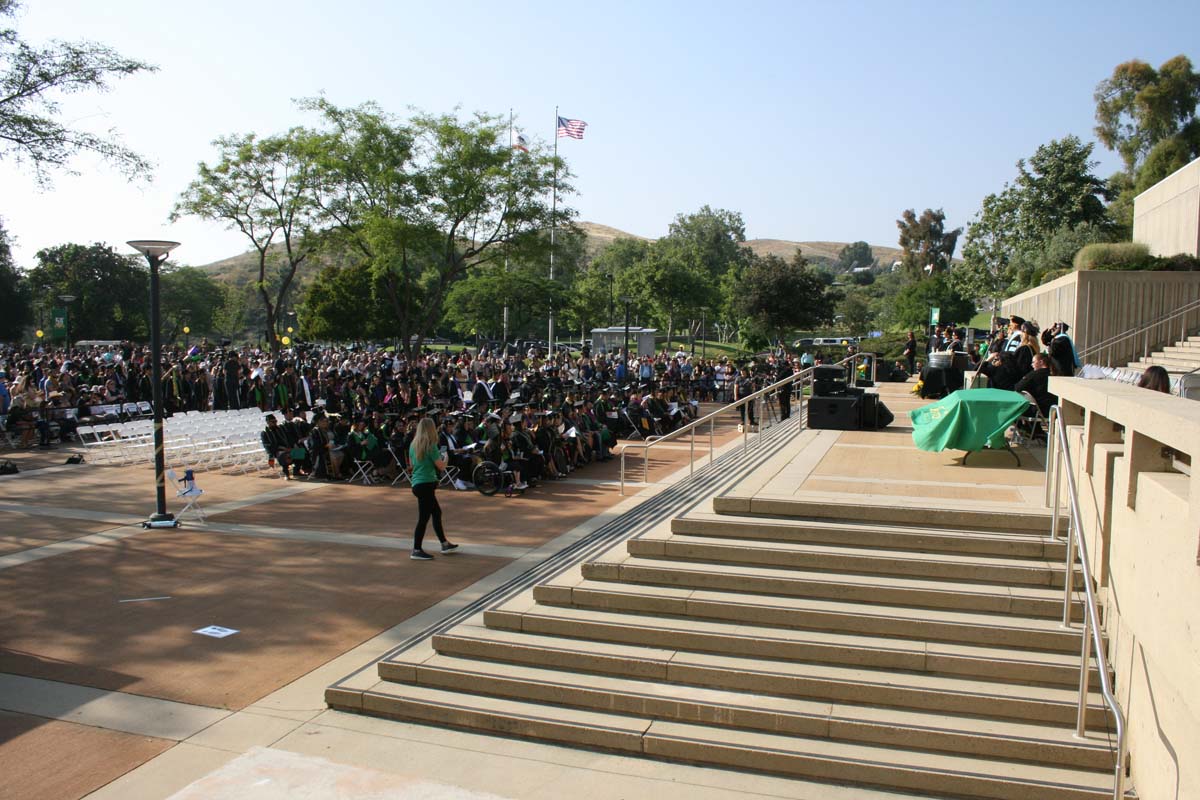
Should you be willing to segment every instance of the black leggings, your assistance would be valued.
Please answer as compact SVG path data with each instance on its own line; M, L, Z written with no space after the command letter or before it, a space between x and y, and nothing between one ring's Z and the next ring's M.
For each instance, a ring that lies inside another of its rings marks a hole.
M418 501L418 519L414 533L413 550L421 550L427 523L432 517L434 531L439 541L446 542L442 524L441 509L436 497L436 481L412 485L411 491Z

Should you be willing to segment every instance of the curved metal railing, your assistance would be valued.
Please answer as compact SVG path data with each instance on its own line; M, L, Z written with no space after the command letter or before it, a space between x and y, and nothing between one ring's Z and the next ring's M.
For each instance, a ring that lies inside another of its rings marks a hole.
M806 383L811 384L814 367L808 367L769 386L763 388L707 414L668 434L642 442L627 442L622 449L620 465L620 493L624 496L626 479L626 454L633 448L640 448L643 465L642 483L648 483L649 451L657 445L682 438L686 434L690 434L689 476L695 472L695 431L707 422L709 426L709 461L713 460L715 418L752 403L765 403L765 398L789 383L800 386L800 407L797 412L802 414L803 390ZM857 359L869 359L873 380L877 360L875 354L865 353L856 353L836 363L841 366L848 366L852 383L857 375ZM749 447L750 424L743 424L743 450ZM762 422L763 418L761 406L754 416Z
M1125 775L1125 718L1114 695L1100 629L1098 606L1094 592L1086 540L1083 534L1082 518L1072 459L1067 446L1066 428L1062 423L1060 406L1054 405L1051 409L1049 421L1054 452L1047 461L1048 468L1052 468L1054 489L1051 540L1056 540L1059 517L1059 498L1060 474L1065 471L1069 509L1063 618L1063 628L1071 628L1071 610L1074 556L1077 550L1083 579L1085 605L1081 641L1081 657L1076 736L1083 739L1086 734L1087 699L1089 690L1091 650L1095 650L1101 693L1115 720L1117 757L1114 769L1113 800L1123 800Z

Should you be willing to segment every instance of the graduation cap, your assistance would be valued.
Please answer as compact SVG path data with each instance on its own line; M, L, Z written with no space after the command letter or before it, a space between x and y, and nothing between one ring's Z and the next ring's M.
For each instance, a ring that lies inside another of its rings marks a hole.
M575 408L579 408L583 406L584 402L583 400L578 400L580 401L575 401L573 405Z

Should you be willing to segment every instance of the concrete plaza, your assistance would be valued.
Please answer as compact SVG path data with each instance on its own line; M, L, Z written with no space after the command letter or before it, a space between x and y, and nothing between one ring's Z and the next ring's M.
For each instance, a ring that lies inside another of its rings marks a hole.
M0 798L420 797L635 797L666 793L694 797L876 797L885 793L650 760L346 714L326 708L325 689L344 679L372 680L369 667L402 642L641 504L688 475L689 446L670 443L654 451L647 484L634 484L624 499L616 490L617 462L594 465L518 499L442 491L449 532L463 552L425 564L407 559L415 503L405 488L283 481L268 474L199 476L209 521L172 531L143 531L138 524L152 504L151 473L146 467L61 466L65 454L22 453L23 473L0 481L0 586L7 601L0 613L0 766L6 776ZM982 453L963 466L958 453L923 454L912 446L906 413L924 403L907 395L908 385L886 385L880 390L897 417L894 427L880 432L809 432L793 437L750 470L731 473L719 494L765 500L810 500L895 507L900 514L932 508L987 511L1040 505L1043 471L1037 455L1022 450L1020 468L1004 453ZM743 447L731 418L718 427L717 454ZM239 631L220 640L193 633L211 624ZM697 437L696 454L707 458L707 437ZM712 511L701 503L687 513L701 517Z

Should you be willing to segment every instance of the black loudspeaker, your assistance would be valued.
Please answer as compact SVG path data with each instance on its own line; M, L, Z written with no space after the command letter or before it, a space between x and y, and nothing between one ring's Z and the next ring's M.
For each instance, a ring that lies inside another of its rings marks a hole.
M835 365L818 365L813 368L813 377L814 381L828 380L845 382L847 378L847 371L843 366Z
M808 429L855 430L861 429L860 398L852 396L834 397L826 397L812 396L808 403Z
M846 394L847 387L844 379L836 380L825 378L814 380L813 389L813 395L826 397L835 396L841 396Z
M882 429L889 426L895 417L880 399L878 394L869 393L863 395L861 403L861 414L862 428L868 430Z

